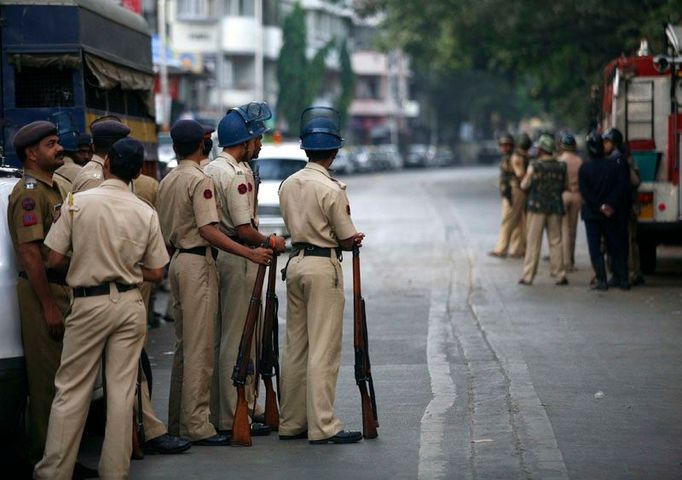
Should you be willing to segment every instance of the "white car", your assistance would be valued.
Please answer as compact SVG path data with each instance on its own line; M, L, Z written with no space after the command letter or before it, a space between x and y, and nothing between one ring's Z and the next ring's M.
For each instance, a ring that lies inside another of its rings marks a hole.
M258 204L259 230L266 235L273 234L289 237L281 214L278 191L282 182L292 174L305 167L307 160L305 153L300 147L298 143L285 143L274 145L264 145L261 150L258 159L252 162L252 167L257 170L261 180L258 193Z

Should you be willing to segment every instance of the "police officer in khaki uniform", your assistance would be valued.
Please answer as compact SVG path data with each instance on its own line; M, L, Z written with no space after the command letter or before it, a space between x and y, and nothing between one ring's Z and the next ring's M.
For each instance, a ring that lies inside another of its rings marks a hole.
M562 194L567 187L566 164L558 161L553 155L556 149L555 141L552 135L542 134L538 140L538 159L531 162L525 177L521 183L521 187L528 192L527 234L526 253L524 260L523 275L518 283L524 285L531 285L537 271L541 250L543 233L546 229L549 242L550 256L550 270L551 276L557 278L555 285L568 285L563 258L561 226L564 209Z
M565 133L561 139L560 147L561 151L558 160L566 164L568 188L563 193L563 198L565 213L562 220L562 237L563 259L567 272L575 271L575 249L577 230L577 225L582 204L582 198L580 194L578 180L578 171L583 162L582 158L576 153L577 147L575 137L569 133Z
M77 150L74 154L74 160L79 166L83 166L89 162L92 158L93 154L92 140L92 136L87 133L80 133L77 139Z
M74 179L72 187L73 192L80 192L99 185L103 180L103 171L104 159L112 145L118 140L127 137L131 130L124 124L115 120L102 120L93 122L90 128L92 132L94 150L94 154L91 161L86 164Z
M43 244L44 239L58 215L62 198L53 178L54 171L61 166L61 147L58 142L57 125L46 121L37 121L22 127L16 134L13 141L16 152L24 167L24 176L15 186L9 198L8 213L9 229L20 267L17 289L22 331L22 337L26 366L29 398L30 440L29 461L35 463L42 457L47 430L50 408L54 394L54 378L60 362L62 347L63 319L69 309L69 292L64 275L46 268L47 249Z
M301 146L306 152L310 163L284 181L280 189L280 201L283 217L292 240L293 250L286 268L287 304L287 330L282 369L280 440L308 438L311 443L354 443L362 438L362 433L344 431L342 423L333 413L341 351L344 298L341 250L351 250L354 244L360 245L365 235L356 231L350 216L350 208L344 184L331 177L329 169L339 149L343 144L339 131L338 112L330 108L312 107L303 112L301 120Z
M212 135L215 130L216 129L209 125L203 125L204 130L203 151L203 157L199 165L203 168L207 166L211 162L210 156L213 148L213 144Z
M61 362L55 381L57 391L52 406L44 458L35 468L35 479L70 480L91 397L103 353L105 358L107 421L99 468L101 478L127 478L132 446L132 412L138 363L146 331L146 314L138 286L143 280L159 282L163 277L163 269L168 259L156 211L131 193L128 183L140 172L144 156L143 144L131 139L124 139L114 144L106 158L104 166L105 181L97 188L68 196L64 203L59 220L50 231L44 242L50 249L47 265L68 271L67 282L73 289L74 300L65 322L64 345ZM78 232L95 232L96 241L90 236Z
M266 237L256 229L256 184L253 173L248 163L255 152L256 142L265 130L262 122L271 116L268 106L263 104L268 113L255 117L249 117L247 106L231 110L223 117L218 126L219 146L223 149L214 160L203 169L213 179L219 204L220 230L237 243L249 246L267 245L280 252L285 252L285 241L283 237ZM216 364L211 406L213 421L219 431L227 433L231 430L237 402L237 392L230 378L237 359L239 347L258 267L243 257L227 252L219 252L216 262L220 280L220 314L216 332ZM252 423L252 435L265 435L270 433L270 428L260 422ZM247 399L252 405L255 399L253 376L249 376ZM255 358L256 345L261 341L255 337L251 359Z
M77 156L78 146L78 138L79 134L71 124L65 125L61 125L57 123L59 130L59 142L64 150L62 154L64 164L56 170L54 174L53 179L59 188L63 198L71 191L73 182L82 168L83 164L79 163L81 157Z
M175 300L174 311L176 342L169 401L169 432L186 436L196 444L209 446L229 444L229 437L217 433L209 421L210 387L214 362L214 330L218 312L218 279L212 247L232 252L259 263L268 264L271 256L270 250L261 248L251 249L233 241L217 228L219 221L213 183L198 164L203 157L203 128L194 120L179 120L171 130L174 150L179 161L178 166L163 179L160 185L157 206L166 243L174 251L169 272L172 294Z

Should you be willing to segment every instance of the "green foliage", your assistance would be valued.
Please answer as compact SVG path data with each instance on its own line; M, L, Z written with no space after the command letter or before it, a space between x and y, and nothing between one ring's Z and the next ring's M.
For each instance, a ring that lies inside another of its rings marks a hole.
M682 11L682 0L559 0L549 3L538 0L437 0L426 2L422 0L358 0L357 5L361 13L384 12L386 33L394 45L399 44L414 58L416 68L434 72L434 77L447 80L462 76L464 72L486 72L519 94L506 99L515 107L499 106L509 114L521 113L535 101L559 120L583 127L590 119L590 93L593 85L599 85L603 67L612 59L623 53L629 54L635 52L641 38L647 38L655 53L662 50L663 22L679 22ZM448 102L463 101L454 97L461 94L454 89Z
M335 103L335 108L340 112L340 124L342 131L345 127L348 119L348 110L352 102L354 95L355 77L352 68L350 53L349 52L347 43L344 39L339 46L340 80L341 91Z
M300 115L304 109L310 106L320 89L325 71L325 60L334 45L330 42L318 51L310 61L306 55L306 42L307 32L305 20L305 13L297 1L288 16L284 19L283 30L283 42L277 63L277 79L280 86L277 103L277 110L278 116L284 123L285 130L292 134L298 134Z

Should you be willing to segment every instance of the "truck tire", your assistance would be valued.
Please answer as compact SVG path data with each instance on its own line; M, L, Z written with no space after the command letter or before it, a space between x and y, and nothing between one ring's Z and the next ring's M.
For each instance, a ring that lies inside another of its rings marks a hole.
M656 267L656 243L646 238L640 238L638 242L639 243L640 263L641 269L643 274L654 274Z

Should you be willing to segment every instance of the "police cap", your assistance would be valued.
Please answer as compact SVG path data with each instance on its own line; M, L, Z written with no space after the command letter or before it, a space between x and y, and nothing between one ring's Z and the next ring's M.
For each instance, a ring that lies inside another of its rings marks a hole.
M100 139L119 139L124 138L129 135L131 131L129 127L120 122L113 120L104 120L92 124L91 128L93 140L96 142Z
M142 163L144 159L144 146L138 141L131 138L124 138L114 143L111 148L108 155L111 157L116 157L125 162L138 163Z
M13 142L15 149L21 158L20 152L27 147L36 144L46 137L52 135L57 135L58 131L57 125L51 122L42 120L32 122L24 126L18 130L14 137Z
M174 144L192 144L196 145L203 141L204 137L205 129L201 124L194 120L188 119L182 119L184 120L179 120L171 127L170 134Z
M92 136L87 133L83 133L78 136L77 141L77 146L90 146L92 143Z

